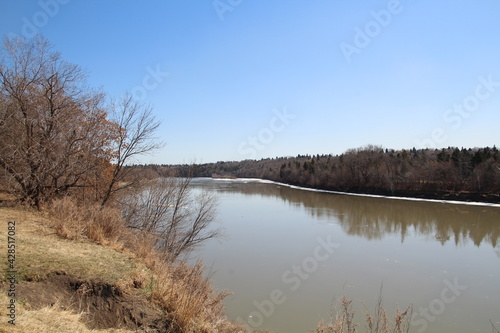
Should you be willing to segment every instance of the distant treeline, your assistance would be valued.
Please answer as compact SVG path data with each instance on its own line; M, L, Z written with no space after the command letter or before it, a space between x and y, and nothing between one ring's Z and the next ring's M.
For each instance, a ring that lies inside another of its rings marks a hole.
M190 174L194 177L221 177L260 178L305 187L346 192L459 200L500 202L500 153L496 147L462 149L451 147L440 149L427 149L393 150L370 145L362 148L351 149L340 155L300 155L294 157L271 158L259 160L247 160L239 162L222 162L193 165L181 165L167 166L151 165L139 167L148 169L150 175L156 174L162 176L174 171L180 176L186 176Z

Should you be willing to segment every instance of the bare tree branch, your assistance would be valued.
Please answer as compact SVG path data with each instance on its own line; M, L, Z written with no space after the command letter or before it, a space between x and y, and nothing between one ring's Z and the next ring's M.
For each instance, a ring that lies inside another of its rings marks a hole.
M112 103L112 113L113 121L118 125L118 132L116 140L115 153L113 157L113 163L114 167L112 176L102 200L102 205L106 204L114 193L124 188L119 183L125 178L126 174L124 166L134 158L138 156L150 153L162 147L164 144L156 140L155 133L160 124L154 117L151 108L140 104L136 101L134 101L131 95L125 95L120 101Z

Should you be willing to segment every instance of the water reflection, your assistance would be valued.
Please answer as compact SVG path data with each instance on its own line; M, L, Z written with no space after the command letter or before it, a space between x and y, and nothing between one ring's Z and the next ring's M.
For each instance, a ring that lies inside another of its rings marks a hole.
M409 235L420 235L444 244L452 242L457 246L466 244L471 241L478 247L484 243L496 248L500 237L500 208L449 204L441 203L383 199L331 194L300 190L279 185L253 182L214 180L195 180L192 185L211 188L222 194L227 193L237 193L249 196L271 197L276 200L281 200L294 207L301 207L312 216L323 223L338 223L347 234L361 237L371 240L379 240L389 235L398 234L402 244ZM499 249L495 252L500 256Z

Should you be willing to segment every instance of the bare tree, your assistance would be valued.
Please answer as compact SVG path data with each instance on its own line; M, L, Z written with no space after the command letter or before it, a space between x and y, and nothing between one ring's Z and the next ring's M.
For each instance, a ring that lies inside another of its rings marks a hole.
M114 193L127 187L131 184L122 182L128 173L124 168L125 164L137 156L150 153L162 147L164 144L156 140L155 133L160 124L154 117L152 112L152 108L141 104L133 99L132 96L127 94L118 102L113 102L111 107L112 111L112 121L117 124L118 130L114 150L112 175L105 191L102 197L102 205L105 205L110 199Z
M205 191L195 195L190 186L191 178L162 178L150 181L144 186L125 196L121 201L123 209L123 214L129 227L144 232L154 235L157 241L157 246L163 251L167 260L174 260L180 256L188 254L205 241L219 236L222 230L210 226L216 217L217 199L213 194Z
M45 38L38 36L34 39L6 38L0 56L0 167L7 176L11 189L17 191L21 198L37 206L44 199L83 185L83 180L109 160L110 147L115 127L107 119L107 115L103 107L104 94L89 90L86 86L86 75L78 66L65 62Z

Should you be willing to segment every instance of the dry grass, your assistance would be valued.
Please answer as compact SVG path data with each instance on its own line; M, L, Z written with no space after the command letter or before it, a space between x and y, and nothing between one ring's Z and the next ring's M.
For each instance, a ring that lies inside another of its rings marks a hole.
M173 264L164 263L163 268L161 264L155 270L155 276L154 285L150 287L151 292L149 296L152 301L168 311L174 326L181 328L186 332L244 332L243 328L229 322L225 317L223 311L223 298L229 294L226 292L215 293L210 283L204 276L204 268L201 262L191 267L185 263Z
M54 201L49 208L52 224L58 235L64 238L73 240L88 239L100 244L109 246L118 250L122 250L130 240L129 232L126 229L124 223L118 210L107 207L103 207L97 204L88 204L84 206L79 206L72 198L66 197L62 199Z
M51 222L45 215L37 211L21 207L1 207L0 216L4 226L0 230L0 239L6 239L6 221L16 221L16 239L17 251L16 262L19 280L39 280L44 278L50 273L56 271L62 271L84 280L99 280L110 284L114 284L131 275L138 269L142 269L146 266L135 261L131 255L115 251L109 247L101 246L84 240L73 241L59 238L50 226ZM6 251L0 251L0 262L6 262ZM5 280L5 276L1 275L0 282Z
M53 229L49 227L49 220L40 212L24 207L0 207L0 217L2 224L0 231L0 239L6 239L7 235L6 221L16 221L16 243L17 247L16 262L19 281L28 280L41 280L48 274L55 271L65 271L69 274L85 279L96 279L112 283L116 282L135 271L138 265L131 261L129 256L115 251L109 248L86 242L78 242L62 239L56 235ZM7 309L4 305L9 302L6 293L0 292L0 317L6 319L0 321L0 332L40 332L44 333L53 332L89 332L124 333L130 331L122 330L88 330L81 320L82 315L63 310L56 306L35 310L24 307L22 302L16 302L16 326L7 323ZM6 262L6 251L0 251L0 262ZM5 282L5 275L1 274L0 282Z
M373 333L408 333L409 331L412 314L412 306L409 306L406 310L402 312L398 309L392 319L389 318L386 311L382 306L381 298L380 298L375 310L375 315L372 315L367 309L365 316L366 332ZM352 308L352 301L344 296L335 304L331 320L328 324L322 321L316 326L316 333L355 333L359 331L357 329L360 324L354 321L355 312Z
M59 238L50 226L50 220L40 212L27 208L12 208L2 207L0 213L2 224L0 235L1 239L5 239L7 232L7 221L16 221L16 238L17 252L16 263L20 280L36 280L43 279L48 274L55 271L63 271L83 280L94 279L113 284L128 276L140 266L129 254L117 252L108 247L101 246L87 241L72 241ZM0 261L6 262L6 251L0 251ZM5 276L1 276L0 281L4 281Z

